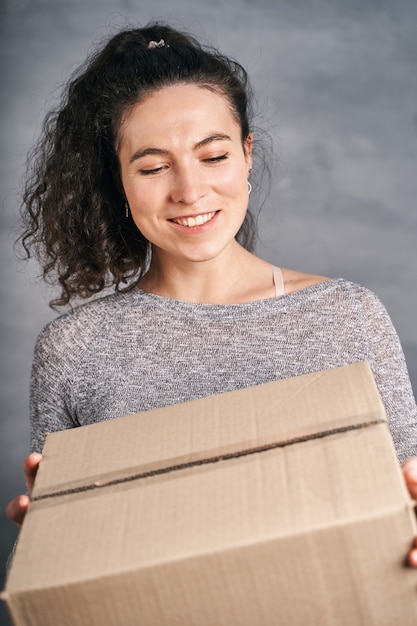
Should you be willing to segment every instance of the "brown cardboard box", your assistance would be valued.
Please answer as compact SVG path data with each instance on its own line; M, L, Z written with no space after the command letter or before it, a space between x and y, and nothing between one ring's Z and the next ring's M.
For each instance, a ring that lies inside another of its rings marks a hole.
M18 541L16 553L3 596L16 625L45 626L394 626L417 625L417 572L403 565L416 531L413 504L408 497L385 420L384 410L367 363L358 364L259 386L60 433L48 435L33 495L34 499Z

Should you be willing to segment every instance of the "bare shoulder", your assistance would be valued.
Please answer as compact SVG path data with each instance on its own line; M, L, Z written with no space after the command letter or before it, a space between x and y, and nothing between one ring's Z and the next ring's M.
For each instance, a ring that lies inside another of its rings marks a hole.
M303 290L304 289L319 283L325 282L330 280L330 278L325 276L310 274L286 268L281 268L286 293L290 293Z

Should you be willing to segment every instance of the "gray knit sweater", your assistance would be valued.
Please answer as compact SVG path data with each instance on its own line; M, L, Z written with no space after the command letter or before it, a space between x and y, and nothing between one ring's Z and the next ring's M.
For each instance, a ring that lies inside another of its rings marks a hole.
M146 293L138 289L126 294L115 294L83 305L51 322L41 333L36 344L31 387L31 450L41 451L46 433L92 423L210 395L364 360L369 361L385 406L398 456L401 461L417 453L417 411L400 343L385 309L372 292L342 279L335 279L283 296L244 304L224 305L186 303Z

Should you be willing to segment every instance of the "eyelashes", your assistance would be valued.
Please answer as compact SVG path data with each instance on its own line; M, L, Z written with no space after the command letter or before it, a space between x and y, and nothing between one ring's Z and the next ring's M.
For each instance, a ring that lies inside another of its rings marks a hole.
M213 163L213 164L218 163L224 161L228 159L228 152L220 155L203 159L203 162L208 164ZM146 169L139 169L140 173L144 176L153 175L157 174L165 170L167 166L159 166L154 168Z
M161 171L163 171L164 167L156 167L158 168L146 169L142 169L141 168L140 173L145 176L159 173Z
M203 160L206 162L213 163L222 161L227 159L228 158L228 154L226 153L215 157L211 157Z

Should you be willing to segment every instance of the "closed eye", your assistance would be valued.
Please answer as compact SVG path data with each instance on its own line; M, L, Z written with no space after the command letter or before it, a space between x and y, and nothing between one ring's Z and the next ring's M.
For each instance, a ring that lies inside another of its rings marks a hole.
M226 154L218 155L220 156L211 157L204 159L204 161L210 163L214 163L222 161L227 159L228 157L228 153L224 153Z
M164 170L163 166L160 166L160 167L149 169L141 169L140 172L143 175L149 175L156 174Z

